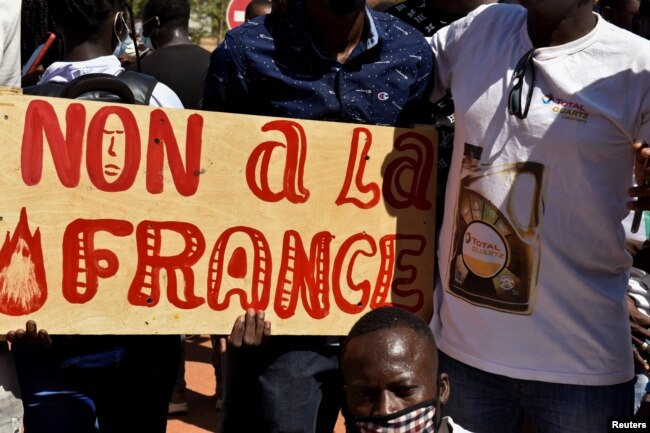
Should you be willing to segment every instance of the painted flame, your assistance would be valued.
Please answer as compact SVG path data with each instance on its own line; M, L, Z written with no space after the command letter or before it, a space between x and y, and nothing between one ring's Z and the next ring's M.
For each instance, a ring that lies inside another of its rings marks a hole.
M8 231L5 240L0 250L0 313L13 316L19 316L29 314L39 310L45 303L47 299L47 288L40 233L38 228L32 236L28 222L26 209L22 208L18 224L12 237Z

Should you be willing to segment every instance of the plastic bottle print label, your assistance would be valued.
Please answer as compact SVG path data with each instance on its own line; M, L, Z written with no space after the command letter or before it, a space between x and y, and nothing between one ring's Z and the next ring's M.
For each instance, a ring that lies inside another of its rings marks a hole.
M533 314L540 258L538 231L543 210L542 202L544 173L544 166L538 163L530 162L513 163L496 166L480 164L481 147L466 144L456 212L449 279L449 292L475 305L516 314Z

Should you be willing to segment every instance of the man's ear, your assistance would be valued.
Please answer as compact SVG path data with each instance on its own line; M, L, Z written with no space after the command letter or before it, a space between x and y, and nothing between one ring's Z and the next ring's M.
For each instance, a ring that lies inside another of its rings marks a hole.
M113 31L113 38L115 41L115 46L124 39L128 33L128 28L126 24L126 20L125 15L123 11L119 11L115 14L112 25Z
M446 373L441 373L439 377L438 384L438 401L444 405L448 401L450 393L450 386L448 376Z

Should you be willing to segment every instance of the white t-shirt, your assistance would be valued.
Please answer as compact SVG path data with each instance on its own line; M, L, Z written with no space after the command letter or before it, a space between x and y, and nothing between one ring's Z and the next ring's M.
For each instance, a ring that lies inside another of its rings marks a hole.
M508 97L516 64L533 47L526 26L527 10L515 5L484 6L436 34L431 42L436 58L436 80L431 100L439 98L448 87L454 96L456 133L439 248L440 280L435 294L433 326L439 349L461 362L486 371L521 379L581 385L611 385L632 379L633 365L625 299L631 257L624 251L625 235L622 224L633 167L632 142L650 137L650 42L610 25L597 15L597 25L587 36L560 46L536 49L533 58L535 81L529 115L523 120L508 114ZM529 70L521 99L525 102L531 78Z
M468 431L469 430L464 429L453 421L451 417L443 417L440 426L439 433L472 433Z
M21 47L20 43L21 31L21 2L17 0L5 0L0 3L0 86L5 86L21 88L20 73L20 65Z
M124 71L117 57L113 55L108 55L85 61L69 62L56 62L51 64L44 72L38 84L46 83L50 81L57 82L68 82L82 75L90 73L103 73L117 75ZM149 105L168 108L183 108L183 105L178 96L169 87L159 81L153 90Z

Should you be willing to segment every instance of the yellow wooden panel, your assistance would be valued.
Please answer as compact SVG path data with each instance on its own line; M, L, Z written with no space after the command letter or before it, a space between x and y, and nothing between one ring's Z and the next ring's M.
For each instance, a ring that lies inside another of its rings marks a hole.
M363 311L390 302L407 307L426 318L431 314L434 260L435 131L430 128L406 129L97 103L0 94L0 234L7 233L0 251L0 330L16 329L30 318L52 333L120 334L143 333L228 333L236 316L249 307L266 310L275 334L344 335Z

